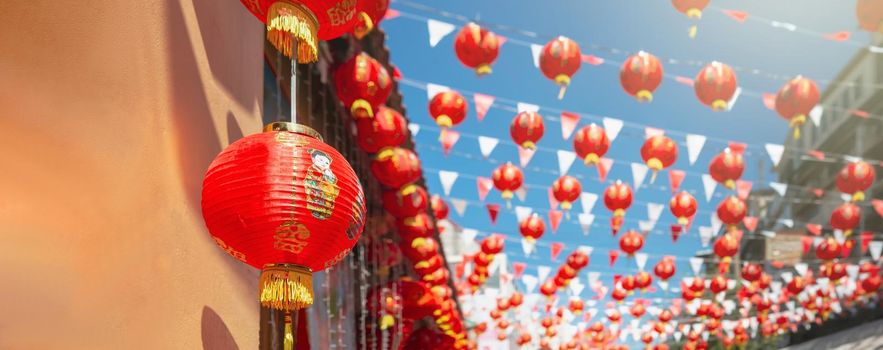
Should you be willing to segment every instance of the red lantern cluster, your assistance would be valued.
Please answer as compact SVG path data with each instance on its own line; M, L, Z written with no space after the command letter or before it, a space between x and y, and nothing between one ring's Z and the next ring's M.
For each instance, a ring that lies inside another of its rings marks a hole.
M467 278L467 282L472 291L476 290L486 281L489 271L489 266L495 256L503 251L505 242L501 235L491 235L483 240L480 246L481 250L473 259L474 268L471 275Z
M831 261L837 258L841 253L841 247L839 243L832 237L828 237L821 242L816 248L816 256L821 260L827 261Z
M724 111L728 109L728 103L734 95L738 86L735 74L732 69L728 65L715 61L705 66L699 73L694 80L694 88L697 98L704 104L710 107L715 111Z
M592 165L597 164L606 153L610 146L610 141L604 129L596 124L590 124L577 131L574 137L573 146L575 153L582 159L586 165Z
M581 63L581 52L578 44L572 40L562 36L560 36L546 43L541 53L539 59L539 65L542 72L547 78L552 80L561 87L558 98L562 99L568 85L570 84L572 76L579 70Z
M866 162L862 161L847 163L835 177L835 183L837 187L841 192L852 196L852 201L863 201L865 197L865 191L873 185L876 176L876 172L873 166Z
M461 63L470 68L475 70L477 75L481 76L492 73L491 66L498 56L501 43L497 36L492 32L474 23L468 23L459 31L456 37L454 46L456 54Z
M363 52L352 57L336 69L334 75L334 80L337 96L345 106L349 108L354 118L374 118L374 113L388 98L392 90L392 81L386 69L376 60Z
M734 189L736 185L736 181L740 179L744 171L745 166L743 156L740 152L733 152L728 148L716 155L709 164L709 173L714 180L719 183L730 189Z
M653 93L660 84L664 74L662 65L657 57L644 51L641 51L636 54L629 56L623 64L620 70L620 79L623 89L630 95L634 97L641 102L651 102L653 97Z
M631 206L633 198L632 189L627 185L618 180L614 184L610 185L604 192L604 202L606 207L614 213L611 219L612 232L615 236L621 227L626 210Z
M801 126L805 123L807 116L810 112L818 103L820 98L820 94L815 82L801 76L794 78L781 87L776 96L775 103L776 112L783 118L789 121L795 139L799 139Z
M514 142L521 147L525 149L535 149L538 141L543 137L544 131L543 117L536 112L526 111L518 113L513 119L510 128L510 134Z

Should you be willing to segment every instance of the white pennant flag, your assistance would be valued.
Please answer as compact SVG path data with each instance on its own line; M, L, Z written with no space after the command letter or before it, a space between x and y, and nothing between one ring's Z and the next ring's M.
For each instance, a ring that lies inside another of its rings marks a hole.
M655 226L655 222L651 221L639 220L638 225L639 223L639 230L642 232L648 232L652 231Z
M843 244L845 239L845 238L844 234L842 230L835 230L833 231L835 239L836 240L838 244Z
M557 152L559 168L559 172L561 176L566 175L568 171L574 162L576 158L576 154L572 151L558 150Z
M429 35L429 43L431 47L435 47L443 38L455 30L455 26L452 24L432 19L428 19L427 23Z
M710 227L702 226L699 229L701 243L703 247L707 247L709 245L710 241L714 234L714 230Z
M649 256L645 253L635 253L634 255L635 261L640 271L643 271L647 261L648 257Z
M706 201L710 202L712 196L717 185L717 182L708 174L702 174L702 179L704 191L705 193Z
M515 210L516 216L518 221L520 222L524 220L529 216L530 216L533 211L531 207L517 206L516 205Z
M594 288L600 277L600 272L594 271L587 273L588 277L588 282L590 287Z
M639 189L643 182L649 170L648 166L642 163L636 163L631 163L631 168L633 177L633 181L635 192Z
M697 257L690 257L689 262L690 262L691 268L694 273L694 275L699 275L701 270L704 263L704 259Z
M484 158L488 158L499 142L499 139L495 138L487 137L483 136L479 136L478 139L481 153Z
M529 294L533 292L538 283L538 278L531 275L522 275L521 278L522 282L525 286L525 290L526 294Z
M778 166L779 162L781 161L784 150L784 145L772 144L765 144L765 148L774 166Z
M871 241L869 244L869 249L872 257L875 261L880 259L881 255L882 252L883 254L883 241Z
M780 276L785 283L790 283L793 278L793 273L789 272L784 272L780 274Z
M526 198L527 192L527 191L526 187L523 186L514 192L514 193L519 200L519 201L524 202Z
M615 118L604 117L602 120L602 123L608 138L612 142L617 137L623 126L623 121Z
M435 96L440 93L452 90L449 87L442 85L435 84L431 83L427 83L426 92L427 90L427 98L430 100Z
M863 158L850 155L843 155L844 161L845 159L848 163L849 162L853 163L862 161L862 159Z
M723 224L723 223L717 215L716 212L712 212L710 216L710 220L712 231L715 234L719 232Z
M580 296L581 292L584 290L585 286L580 283L579 282L578 278L573 279L569 285L568 283L569 291L570 291L572 296Z
M657 203L648 203L647 206L648 215L648 219L655 222L659 219L663 211L665 206L661 204Z
M808 265L805 263L797 263L793 265L797 273L801 276L805 276L808 270Z
M587 214L591 212L595 204L599 197L597 194L589 192L583 192L580 197L582 206L583 213Z
M776 236L776 232L772 231L764 230L760 233L768 238L775 238Z
M742 88L737 86L737 87L731 99L728 101L727 106L727 110L732 110L732 109L742 92Z
M443 188L443 190L446 196L449 196L453 185L459 176L459 172L440 170L439 173L439 179Z
M545 280L549 275L551 271L551 267L547 266L538 266L537 268L539 280Z
M784 225L790 228L793 228L794 226L794 221L791 219L780 219L779 222L780 222Z
M846 268L849 278L854 281L856 280L859 272L859 266L854 264L848 264Z
M696 161L702 150L706 141L706 137L702 135L692 134L687 134L686 138L688 155L690 165L693 165Z
M774 191L776 191L779 196L784 196L787 191L788 185L784 183L772 182L770 182L769 185Z
M677 343L678 342L679 342L682 336L682 333L680 331L676 331L675 333L674 331L674 337Z
M529 240L525 238L522 238L521 241L522 246L525 256L528 256L534 251L536 242L535 240Z
M533 61L535 67L539 68L539 59L544 46L536 44L532 44L530 45Z
M595 216L591 214L585 213L580 213L578 216L579 223L581 227L584 234L584 235L588 235L591 226L595 218Z
M459 215L457 216L463 217L467 204L466 200L460 199L451 198L450 201L455 210L455 212Z
M587 256L591 256L592 253L594 249L593 247L584 245L581 245L577 247L577 250L581 252Z
M518 102L516 106L517 106L517 109L518 113L525 112L538 112L540 107L538 105L521 102Z
M817 104L809 113L809 116L813 123L815 127L820 127L821 118L823 114L824 110L824 108L821 104Z
M663 291L668 291L669 285L670 284L666 281L658 280L657 283Z
M408 126L408 128L412 137L416 137L420 130L420 125L413 123L409 123Z

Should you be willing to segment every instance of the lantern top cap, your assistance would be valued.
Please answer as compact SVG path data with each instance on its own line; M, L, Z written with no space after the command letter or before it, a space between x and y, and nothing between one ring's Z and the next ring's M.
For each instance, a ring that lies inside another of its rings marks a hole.
M323 138L318 132L311 128L305 125L288 122L274 122L267 124L264 128L264 132L281 131L287 131L296 133L316 138L320 141L324 142Z

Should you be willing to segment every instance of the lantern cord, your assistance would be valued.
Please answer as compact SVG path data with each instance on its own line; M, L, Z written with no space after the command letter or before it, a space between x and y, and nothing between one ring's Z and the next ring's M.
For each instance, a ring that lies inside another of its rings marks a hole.
M293 55L291 59L290 91L290 118L292 123L297 123L297 64L298 64L296 55ZM299 45L297 40L293 40L293 52L298 52L298 45Z

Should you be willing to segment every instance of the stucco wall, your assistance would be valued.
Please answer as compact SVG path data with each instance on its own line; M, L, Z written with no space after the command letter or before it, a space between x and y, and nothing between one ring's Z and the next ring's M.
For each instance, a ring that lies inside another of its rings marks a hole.
M261 24L235 0L37 1L0 1L0 349L252 349L257 347L256 271L228 257L210 241L202 223L199 206L202 174L214 155L232 139L261 130L260 112L263 38Z

